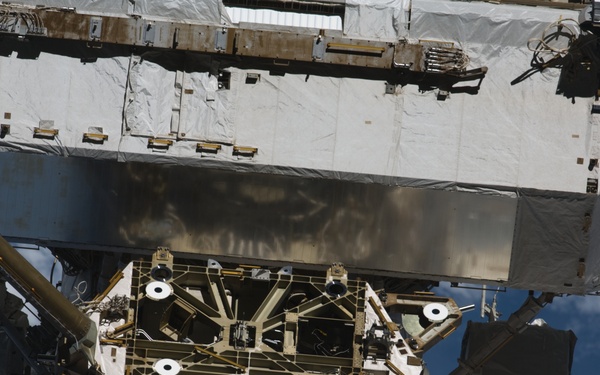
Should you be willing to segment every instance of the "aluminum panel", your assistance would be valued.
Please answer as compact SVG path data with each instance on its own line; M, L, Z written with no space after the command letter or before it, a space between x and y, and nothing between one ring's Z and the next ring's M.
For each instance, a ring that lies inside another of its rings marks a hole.
M599 249L590 233L597 231L592 224L598 221L598 212L593 211L599 196L592 194L576 194L532 191L524 190L521 195L517 218L517 224L511 269L511 283L516 287L525 289L546 290L550 284L562 291L573 289L581 291L599 288L589 279L598 278L599 272L596 261Z
M600 291L600 251L596 250L597 251L589 251L586 259L585 278L586 290L590 292ZM590 231L590 249L600 249L600 225L591 225L594 222L598 222L600 219L600 205L596 204L594 207L592 215L592 221L589 223L591 226Z
M153 249L157 246L167 246L176 251L208 255L311 264L345 263L349 267L422 277L497 280L507 280L517 202L514 198L458 192L356 183L338 180L307 178L139 163L130 163L9 153L0 153L0 162L3 180L0 186L1 234L15 240L35 240L100 249L111 247L138 249Z

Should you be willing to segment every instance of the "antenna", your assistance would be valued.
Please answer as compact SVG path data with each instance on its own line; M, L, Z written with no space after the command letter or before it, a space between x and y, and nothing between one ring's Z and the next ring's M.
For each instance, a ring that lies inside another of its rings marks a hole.
M488 322L493 322L497 321L502 314L497 309L497 297L499 289L498 287L493 297L491 305L486 303L486 287L484 284L482 289L481 306L481 318L488 317Z
M481 318L483 318L485 317L486 295L486 285L482 285L481 296L481 305L480 312Z

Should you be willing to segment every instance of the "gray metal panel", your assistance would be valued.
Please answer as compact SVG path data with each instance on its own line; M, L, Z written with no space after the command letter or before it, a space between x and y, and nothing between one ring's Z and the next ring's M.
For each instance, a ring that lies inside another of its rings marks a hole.
M590 291L593 275L599 275L599 267L593 263L598 257L598 246L590 246L590 231L596 231L591 224L599 218L593 212L598 196L594 194L579 194L526 190L521 192L510 277L511 285L518 288L548 291L568 291L575 290L581 294L587 281L588 285L584 288Z
M469 193L356 183L338 180L306 178L137 163L130 163L10 153L0 153L0 163L3 180L0 186L0 226L3 236L21 240L43 240L101 249L108 247L152 249L159 245L168 246L175 251L261 260L323 264L340 261L352 267L424 277L499 280L507 280L517 202L514 198Z
M600 290L600 225L591 225L590 232L590 244L589 249L593 251L588 252L585 264L586 264L585 273L585 279L586 291L591 292ZM594 207L592 217L592 222L600 222L600 205L596 204Z

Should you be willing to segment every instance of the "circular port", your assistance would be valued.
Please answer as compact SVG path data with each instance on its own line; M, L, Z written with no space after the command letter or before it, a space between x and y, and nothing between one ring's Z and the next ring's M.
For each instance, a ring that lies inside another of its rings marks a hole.
M173 274L171 269L167 267L164 265L158 265L151 270L151 275L155 280L164 282L169 280L171 279Z
M155 281L146 285L145 291L147 295L150 299L158 301L164 299L168 297L172 294L172 289L170 285L166 283L159 281Z
M153 368L154 371L161 375L175 375L179 373L181 369L181 367L175 360L166 358L165 359L161 359L154 363Z
M442 304L438 303L430 303L423 308L423 313L428 320L432 322L440 322L444 320L448 317L449 313L447 307Z
M331 296L336 297L340 297L346 294L347 290L347 289L346 285L338 281L331 281L330 283L326 284L325 288L327 293Z

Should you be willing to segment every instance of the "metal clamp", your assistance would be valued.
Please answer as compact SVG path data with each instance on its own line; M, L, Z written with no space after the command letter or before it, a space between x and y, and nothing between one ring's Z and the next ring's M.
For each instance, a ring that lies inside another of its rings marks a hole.
M154 44L156 37L156 27L154 23L155 22L145 21L143 29L143 41L145 45L151 46Z
M151 148L163 149L167 149L173 144L173 140L168 139L149 138L151 139L148 139L148 147Z
M228 40L228 30L227 28L223 28L215 31L215 50L218 51L223 52L227 50Z
M313 41L312 59L315 61L319 61L323 60L326 52L326 45L323 39L322 33L316 37Z
M222 147L220 144L208 143L197 143L196 151L198 152L211 153L215 154L219 151L220 151Z
M0 138L5 138L6 136L6 135L10 134L10 125L8 124L1 124L0 127Z
M233 155L243 156L247 156L251 157L258 153L258 148L254 147L240 146L234 146L233 149Z
M96 41L100 40L101 39L102 27L102 18L100 17L91 17L90 19L89 36L89 40Z
M45 129L37 127L35 127L34 130L34 138L44 138L53 139L58 135L59 131L58 129Z
M108 136L107 134L97 133L84 133L83 136L83 142L94 143L101 143L101 144L108 140Z

